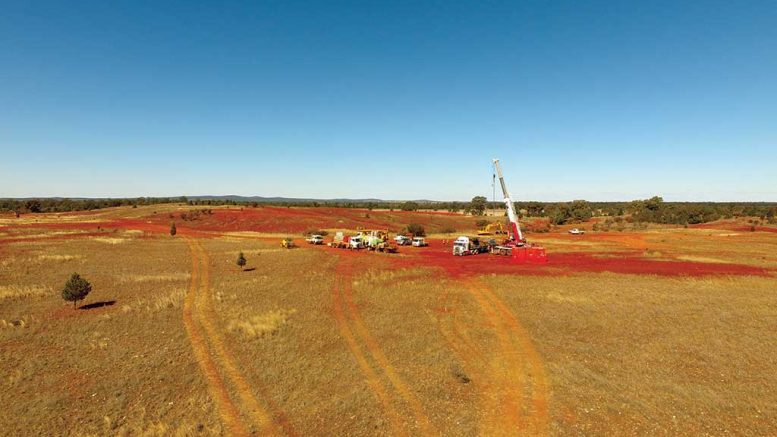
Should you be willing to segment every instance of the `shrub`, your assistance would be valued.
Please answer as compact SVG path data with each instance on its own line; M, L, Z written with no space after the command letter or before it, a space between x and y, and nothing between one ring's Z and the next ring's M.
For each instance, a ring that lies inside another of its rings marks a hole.
M91 284L77 273L73 273L70 278L66 283L62 291L62 296L65 301L72 301L74 304L74 310L76 307L76 302L83 299L88 295L92 288Z
M418 224L410 224L405 228L405 232L411 234L415 237L422 237L426 235L424 227Z
M177 232L177 230L174 222L171 223L170 231L169 231L171 236L175 236Z
M243 270L247 262L243 252L240 252L236 261L236 264Z
M307 236L316 235L326 236L328 235L328 231L316 229L310 229L306 231L305 231L303 235Z

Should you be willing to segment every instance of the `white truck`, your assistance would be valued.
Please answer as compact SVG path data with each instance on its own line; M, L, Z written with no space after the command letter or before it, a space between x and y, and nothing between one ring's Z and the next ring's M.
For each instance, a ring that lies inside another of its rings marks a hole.
M310 237L306 239L307 244L319 245L323 244L324 240L323 236L319 235L311 235Z
M412 240L412 246L415 247L423 247L428 246L428 244L423 237L414 237Z
M569 234L574 235L581 235L585 234L585 231L577 228L573 228L568 231Z
M354 235L356 236L351 236L348 240L348 248L351 249L361 249L366 247L362 235Z
M410 245L412 241L410 238L404 235L396 235L395 240L396 244L401 246Z
M475 255L482 252L479 239L475 238L471 238L466 236L460 236L454 241L453 246L453 255L458 256Z

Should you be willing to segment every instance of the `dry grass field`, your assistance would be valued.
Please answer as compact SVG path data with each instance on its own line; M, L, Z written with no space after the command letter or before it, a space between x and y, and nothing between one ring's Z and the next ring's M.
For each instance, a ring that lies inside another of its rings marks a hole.
M293 250L280 249L278 236L313 227L331 229L423 223L434 232L453 227L463 234L474 232L474 219L462 216L390 212L310 211L288 212L279 220L277 209L253 211L223 208L199 222L177 219L188 207L157 205L153 207L111 209L87 213L0 217L0 429L4 435L625 435L776 435L777 423L777 232L739 232L720 226L567 235L564 231L528 236L548 248L548 265L514 265L487 255L454 259L440 234L428 248L403 248L394 255L305 246ZM93 290L78 310L61 299L60 290L73 271L92 281ZM244 272L234 263L240 251L249 260ZM172 215L179 230L175 237L167 234Z

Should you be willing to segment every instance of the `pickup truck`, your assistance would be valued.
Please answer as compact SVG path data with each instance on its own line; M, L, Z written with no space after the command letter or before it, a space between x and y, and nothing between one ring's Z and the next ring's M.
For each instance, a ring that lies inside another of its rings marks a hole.
M412 246L415 247L423 247L428 246L428 244L423 237L416 237L412 239Z
M406 245L410 245L412 241L409 237L402 235L396 235L395 240L396 244L402 246Z
M306 239L307 244L319 245L323 244L324 241L323 236L319 235L311 235L310 237Z
M576 235L581 235L585 234L585 231L577 228L573 228L568 231L569 234Z

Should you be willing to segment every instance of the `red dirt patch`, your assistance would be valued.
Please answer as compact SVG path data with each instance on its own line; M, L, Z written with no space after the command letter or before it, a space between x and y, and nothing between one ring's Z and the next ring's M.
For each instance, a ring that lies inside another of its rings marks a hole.
M777 233L777 227L757 225L752 225L741 221L731 220L723 220L719 221L692 225L689 227L696 229L711 229L732 231L739 232L762 232Z
M452 256L450 245L443 245L442 240L432 240L429 247L423 248L402 247L399 254L387 256L391 266L395 268L422 267L438 267L448 275L456 277L493 274L557 275L579 272L611 272L615 273L668 276L748 275L765 276L770 275L770 270L757 267L736 264L710 263L670 260L659 261L643 258L639 252L598 254L580 253L548 253L548 262L544 265L516 263L511 258L486 254L462 257ZM324 247L323 249L347 253L353 256L375 256L365 251L357 252L344 249L333 249Z
M475 230L474 217L444 212L373 211L365 209L322 207L280 207L266 206L255 208L221 208L213 209L211 214L200 214L196 220L183 221L179 212L173 215L172 219L169 215L155 215L146 218L151 222L169 225L169 221L175 221L177 225L208 231L248 231L274 233L300 233L312 229L389 229L395 232L403 228L410 223L416 223L425 227L428 232L438 232L446 228L452 228L460 231Z

